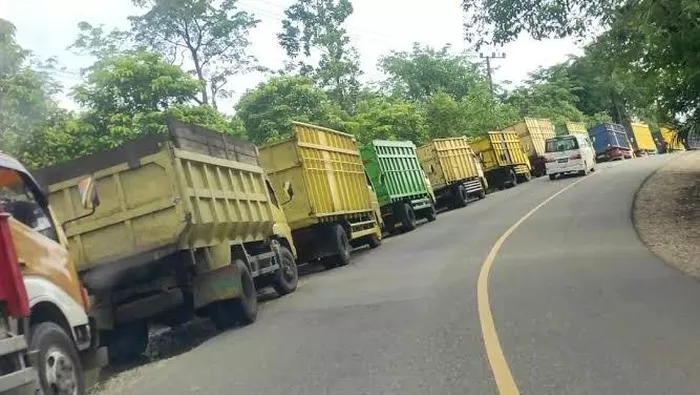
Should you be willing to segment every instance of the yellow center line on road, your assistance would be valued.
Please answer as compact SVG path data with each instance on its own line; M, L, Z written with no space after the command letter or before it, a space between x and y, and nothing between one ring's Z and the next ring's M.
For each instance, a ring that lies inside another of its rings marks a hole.
M540 208L565 191L588 178L586 177L578 180L556 192L543 201L527 213L504 232L500 238L494 244L482 265L477 282L477 300L480 323L484 345L489 363L500 395L519 395L520 393L511 372L502 350L493 318L489 299L488 282L491 268L496 257L506 239L526 220Z

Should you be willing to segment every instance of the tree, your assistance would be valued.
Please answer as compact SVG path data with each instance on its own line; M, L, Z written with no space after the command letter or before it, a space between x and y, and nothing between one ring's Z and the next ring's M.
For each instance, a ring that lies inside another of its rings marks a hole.
M260 22L249 13L238 9L237 0L223 0L217 4L212 0L131 0L138 6L149 9L144 15L129 17L137 41L175 61L184 57L191 62L194 74L201 83L199 102L216 108L218 97L227 97L231 92L225 87L229 77L250 69L257 61L247 53L249 45L248 32Z
M74 97L79 104L88 109L105 114L113 114L118 113L132 115L142 111L156 111L165 109L173 105L192 102L195 98L201 84L177 67L164 62L159 54L141 51L108 58L97 62L91 69L84 83L75 88Z
M23 150L28 148L28 144L41 129L56 105L51 96L57 90L58 86L46 72L40 71L36 68L37 62L32 56L31 52L19 46L15 40L15 28L13 24L0 18L0 149L11 154L16 155Z
M379 68L389 76L384 84L386 89L393 94L398 94L412 100L420 101L425 100L438 92L444 92L454 99L459 100L467 94L471 88L487 83L483 75L479 70L479 66L470 62L465 55L451 53L449 45L437 50L427 46L423 47L415 43L412 52L393 52L389 55L381 58L379 62Z
M289 69L297 68L300 74L313 77L317 80L320 87L328 90L329 97L338 103L347 111L352 111L360 85L358 79L361 73L359 66L359 58L357 52L351 45L346 30L341 26L354 10L349 0L299 0L294 4L285 10L286 19L282 22L282 33L278 34L279 43L285 50L291 61ZM316 51L320 52L320 59L316 66L307 63Z
M338 106L330 100L324 91L315 86L314 81L308 77L295 76L291 77L275 77L266 82L260 84L256 88L245 93L236 107L237 114L244 125L249 139L256 144L278 140L289 136L291 132L291 121L308 122L335 129L342 129L343 120L346 116Z
M379 96L358 102L357 112L346 125L349 132L355 135L359 142L363 144L375 139L394 140L410 140L417 144L421 144L428 140L428 136L424 116L415 104L401 99L394 99L384 96Z
M78 55L89 55L99 59L97 60L118 55L134 49L138 47L134 41L134 36L132 32L115 29L107 32L103 24L95 26L87 22L83 21L78 24L79 34L74 42L69 48L74 50Z

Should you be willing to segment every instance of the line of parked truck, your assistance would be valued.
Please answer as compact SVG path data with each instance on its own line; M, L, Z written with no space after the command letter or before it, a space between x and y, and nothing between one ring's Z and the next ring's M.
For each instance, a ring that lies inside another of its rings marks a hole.
M297 263L318 263L328 268L348 265L354 246L379 247L384 235L414 230L418 220L436 221L437 209L465 207L471 200L486 198L487 190L508 188L546 173L546 142L556 137L554 127L548 120L527 118L520 124L470 140L465 137L435 139L417 148L411 141L373 141L361 147L352 135L304 123L292 122L290 138L259 147L225 134L169 119L167 134L147 136L114 149L35 171L32 175L14 159L0 155L0 202L5 216L0 216L0 329L0 359L0 391L31 386L31 376L38 374L40 386L48 393L84 393L84 369L97 369L110 361L126 362L145 352L150 324L177 325L198 316L209 317L220 329L257 320L257 291L270 286L281 296L294 292L298 282ZM600 159L627 156L632 150L646 150L650 141L636 131L630 140L611 124L588 129L573 123L567 125L568 133L588 133Z

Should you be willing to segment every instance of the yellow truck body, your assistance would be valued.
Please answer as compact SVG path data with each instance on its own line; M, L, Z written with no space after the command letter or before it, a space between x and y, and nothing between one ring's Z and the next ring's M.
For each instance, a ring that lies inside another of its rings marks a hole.
M372 192L369 187L356 141L352 135L314 125L297 122L292 122L292 138L259 147L260 163L267 172L276 190L283 191L286 183L293 188L293 196L279 196L279 200L283 202L284 211L294 235L295 242L300 251L300 260L306 261L324 257L328 249L318 244L320 229L326 229L336 224L343 224L345 234L354 245L356 240L361 240L377 242L381 239L381 229L372 204Z
M660 127L660 131L661 137L665 146L665 152L672 152L683 151L686 149L681 142L677 137L678 135L676 131L666 127Z
M650 129L648 125L643 123L631 123L631 133L628 137L634 148L636 154L645 153L657 153L657 147L655 143Z
M517 133L513 131L494 131L486 133L486 135L470 143L472 149L480 159L487 180L489 184L499 189L517 184L518 180L523 181L529 180L530 176L530 164Z
M588 132L585 123L581 122L566 122L565 124L566 130L568 134L583 134L588 135Z
M554 125L549 119L539 118L525 118L522 122L516 124L504 129L504 131L511 131L516 132L521 142L523 149L526 153L530 162L533 175L538 176L546 174L546 167L544 159L545 149L545 143L547 139L556 137Z
M417 148L417 155L421 164L429 179L431 184L434 189L443 187L449 184L465 180L478 179L479 177L481 165L466 140L461 137L454 138L434 139L429 143Z
M274 220L264 172L255 162L255 152L236 152L236 147L229 148L232 155L238 155L238 160L225 159L188 150L186 145L180 148L163 140L162 136L153 136L119 148L119 152L106 154L92 163L68 162L77 171L74 176L48 185L49 199L61 221L87 214L79 199L78 182L81 175L92 171L99 186L101 205L93 215L67 225L66 232L77 267L82 271L98 265L121 261L126 258L141 254L161 255L174 250L203 247L224 243L239 243L264 239L272 234ZM63 169L55 167L55 172L67 175ZM126 157L131 157L136 163L129 163Z
M152 135L126 143L120 147L37 171L37 177L48 192L48 197L59 219L80 218L65 225L70 250L85 285L95 300L92 312L110 350L109 354L122 361L134 358L144 351L147 343L149 322L170 325L173 319L167 312L178 311L177 320L183 320L196 314L207 314L219 328L238 323L252 323L257 315L256 288L272 285L280 296L295 291L298 279L291 232L265 173L258 163L257 150L253 144L207 129L170 120L167 134ZM85 174L92 175L101 197L100 205L91 213L80 203L79 182Z

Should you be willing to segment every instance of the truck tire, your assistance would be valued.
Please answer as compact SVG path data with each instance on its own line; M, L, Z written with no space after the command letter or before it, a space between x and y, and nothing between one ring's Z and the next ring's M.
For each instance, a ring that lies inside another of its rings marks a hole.
M244 262L236 259L233 263L241 274L241 293L238 298L219 301L212 304L209 313L210 318L217 328L221 330L227 329L238 323L242 325L247 325L253 323L257 318L258 307L257 304L257 293L252 276Z
M511 188L517 186L518 182L517 176L515 172L511 169L508 174L509 174L509 177L507 183L507 187Z
M461 208L466 206L468 202L468 196L465 189L463 185L459 185L454 191L453 198L453 206L456 208Z
M415 213L412 207L409 203L403 203L400 207L400 218L403 231L413 231L416 227L416 218Z
M72 340L60 326L51 322L43 322L32 328L29 349L36 352L37 369L41 386L44 394L85 395L85 379L78 352Z
M372 235L367 236L367 243L369 247L369 248L373 249L379 247L382 243L382 239L378 236L376 234L372 234Z
M426 214L425 217L428 222L432 222L436 220L437 216L436 210L434 205L430 205L432 206L426 210Z
M298 283L298 273L296 263L293 255L290 250L283 246L279 247L280 269L274 274L273 287L280 297L293 292L296 290Z
M108 349L108 357L111 364L119 365L128 363L138 359L145 351L148 345L148 327L146 323L137 321L123 325L112 331L105 332L102 336L104 342Z
M549 174L549 179L553 181L554 180L556 179L556 174Z

